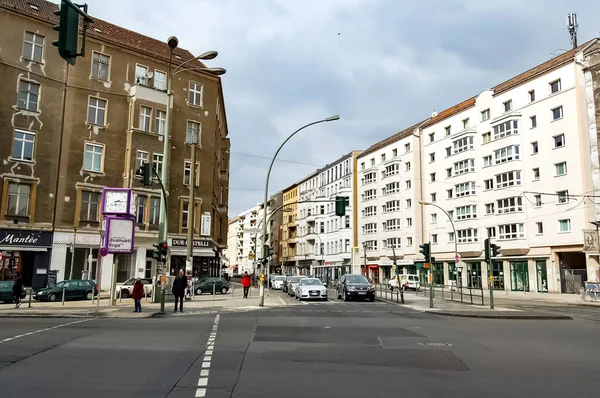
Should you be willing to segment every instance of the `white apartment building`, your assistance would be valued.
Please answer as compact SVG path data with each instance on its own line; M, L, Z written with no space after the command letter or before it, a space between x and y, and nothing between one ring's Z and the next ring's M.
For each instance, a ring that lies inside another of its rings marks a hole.
M226 256L229 260L230 271L234 274L253 273L255 269L255 260L261 258L262 254L261 234L262 228L263 208L262 203L242 213L230 220L228 232L228 246L226 252Z
M357 183L358 221L357 230L359 239L357 250L361 258L361 272L378 283L387 281L392 275L393 260L404 267L404 272L416 273L415 259L418 252L418 245L422 242L421 209L418 200L420 196L421 184L420 174L421 156L419 141L419 127L423 121L371 146L357 157L358 173Z
M298 183L298 240L296 256L297 268L325 280L337 280L344 273L352 273L352 249L354 241L353 235L352 198L354 182L353 174L355 159L359 152L353 151L314 173ZM335 215L335 197L347 197L350 204L346 207L346 215L342 217ZM318 201L323 203L313 203Z
M582 68L574 62L574 52L570 51L436 115L422 126L423 166L423 199L426 203L423 224L435 261L432 268L434 283L450 283L454 281L465 286L487 289L488 278L492 276L494 290L552 292L576 292L586 278L586 256L583 250L583 230L592 228L591 222L595 221L593 201L581 196L592 192L590 138L587 128L584 97ZM487 237L501 247L501 256L493 260L490 271L484 258L484 241ZM461 259L455 268L455 249ZM453 221L456 232L447 218Z

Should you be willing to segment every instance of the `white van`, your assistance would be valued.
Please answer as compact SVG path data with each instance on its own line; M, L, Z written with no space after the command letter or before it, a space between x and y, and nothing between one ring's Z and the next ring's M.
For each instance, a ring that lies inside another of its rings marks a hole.
M407 288L410 289L417 291L420 289L420 283L418 275L414 274L404 274L400 275L401 284L407 284ZM396 280L395 276L391 279L390 279L388 283L390 287L397 287L398 284Z

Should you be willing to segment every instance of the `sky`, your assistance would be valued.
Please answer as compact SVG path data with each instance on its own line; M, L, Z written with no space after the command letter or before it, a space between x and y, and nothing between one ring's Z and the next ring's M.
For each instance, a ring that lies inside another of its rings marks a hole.
M279 154L271 175L269 195L276 193L351 151L363 149L413 124L481 92L570 48L570 41L566 26L566 14L577 13L579 22L579 44L600 35L600 2L596 0L297 0L128 0L87 0L90 15L158 39L178 36L180 46L196 54L215 49L220 55L206 65L225 67L228 72L222 77L231 149L229 212L230 218L262 202L266 175L270 160L286 137L305 124L339 113L341 120L307 128L291 139Z

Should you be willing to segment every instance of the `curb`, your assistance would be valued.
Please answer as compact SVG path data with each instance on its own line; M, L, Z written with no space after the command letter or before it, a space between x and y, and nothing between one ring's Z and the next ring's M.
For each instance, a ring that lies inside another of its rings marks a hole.
M471 318L486 319L499 319L522 320L570 320L574 319L570 316L564 315L528 315L524 314L520 315L500 314L470 314L450 312L445 312L433 311L425 310L425 312L442 316L455 317Z
M92 318L105 317L105 314L102 313L98 314L92 314L86 313L88 314L0 314L0 318Z

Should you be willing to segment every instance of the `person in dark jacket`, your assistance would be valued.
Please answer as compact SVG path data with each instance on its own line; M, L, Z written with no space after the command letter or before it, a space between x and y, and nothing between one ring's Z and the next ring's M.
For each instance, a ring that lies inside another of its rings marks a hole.
M242 283L243 289L244 298L248 298L248 294L250 287L252 283L251 277L249 276L247 272L245 272L242 278L241 283Z
M144 286L142 282L141 283L141 278L137 278L137 279L133 287L132 296L133 301L134 299L135 307L134 312L142 312L141 303L141 299L143 298L144 294Z
M20 273L17 273L15 277L14 282L12 289L13 300L15 303L15 307L17 308L20 306L21 302L21 297L23 289L23 284Z
M177 305L179 300L179 306L180 312L183 312L183 300L185 295L185 291L188 285L188 279L184 275L183 269L179 269L179 274L174 280L173 284L172 291L175 297L175 305L174 312L178 311L177 310Z

